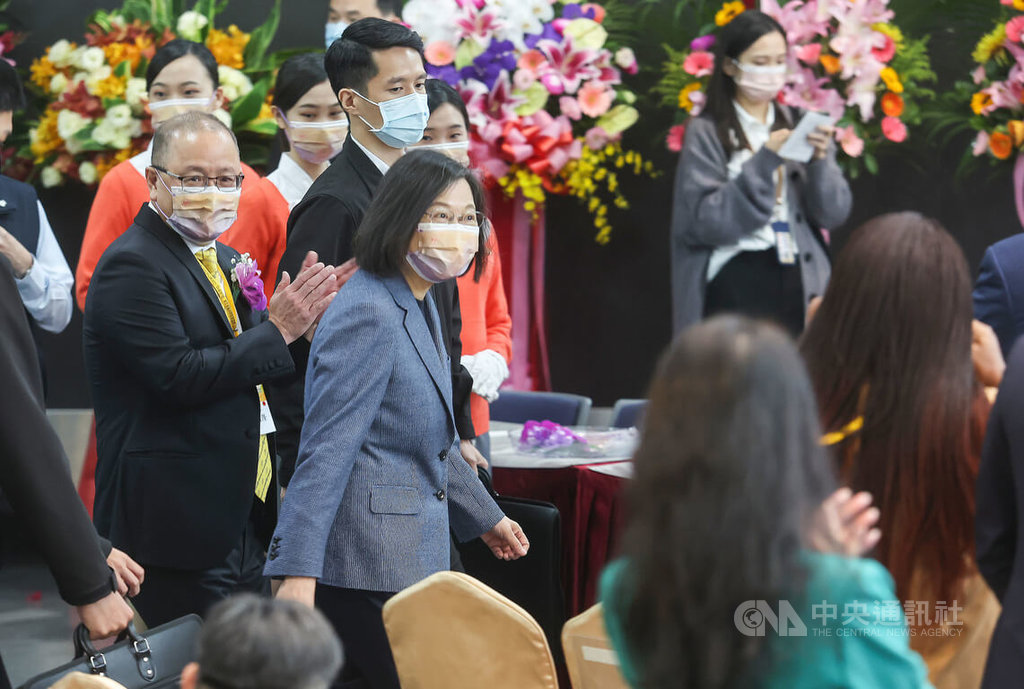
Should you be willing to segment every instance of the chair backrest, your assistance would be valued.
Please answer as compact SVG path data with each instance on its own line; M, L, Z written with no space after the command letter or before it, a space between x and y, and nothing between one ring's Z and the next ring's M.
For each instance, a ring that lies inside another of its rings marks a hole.
M573 689L630 689L620 671L618 659L605 630L602 604L598 604L565 622L562 633L562 643L571 684Z
M383 618L402 688L413 689L558 689L556 670L543 630L525 610L468 575L455 572L439 572L395 595L383 607Z
M619 428L639 427L642 421L642 417L647 405L647 400L643 399L627 399L623 398L616 401L612 413L612 427Z
M566 426L586 426L592 404L591 398L575 394L509 390L501 390L498 399L490 404L490 416L492 420L516 423L524 423L531 420L540 421L546 420Z
M51 689L125 689L124 686L108 677L80 672L71 672L63 677L51 686Z

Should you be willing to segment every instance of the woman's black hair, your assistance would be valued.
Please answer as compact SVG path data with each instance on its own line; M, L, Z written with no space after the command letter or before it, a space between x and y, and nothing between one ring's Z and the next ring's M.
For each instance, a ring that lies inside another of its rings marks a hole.
M483 188L476 176L469 168L438 152L413 148L400 158L384 177L353 239L354 254L360 268L379 275L393 275L399 273L405 263L412 237L423 216L438 197L459 180L464 180L469 184L477 211L486 218L486 202ZM474 278L478 280L485 266L488 252L486 245L490 226L485 222L480 229L474 273Z
M702 115L715 122L717 134L728 157L735 151L749 146L735 110L736 87L733 78L724 72L725 65L736 59L760 38L774 32L780 33L785 41L786 35L785 30L775 19L758 10L747 10L738 15L721 30L715 43L715 66L707 87L706 100ZM776 114L773 130L791 126L782 110L774 103Z
M0 60L0 112L12 112L19 111L25 108L26 102L21 80L15 68L4 60Z
M281 66L275 80L272 103L283 114L295 106L309 90L328 80L323 64L323 56L319 53L305 53L288 58ZM278 129L277 138L282 152L288 151L290 147L286 136Z
M214 90L219 87L219 76L217 62L210 50L203 44L183 39L173 39L156 51L146 70L146 83L147 91L151 89L153 83L161 71L172 62L188 55L194 55L204 67L212 82Z
M463 118L467 133L470 125L468 112L464 101L456 90L446 82L440 79L431 78L426 80L425 86L428 102L428 108L431 114L438 108L446 104L452 105L459 111Z
M641 688L692 687L719 689L759 686L758 675L772 659L768 637L741 635L735 624L737 607L744 601L798 600L805 589L807 570L801 560L807 529L823 500L835 489L835 476L821 441L817 405L809 377L793 341L776 326L736 316L718 316L685 330L662 356L652 380L640 443L635 456L635 476L627 488L629 522L622 541L628 568L614 596L622 601L629 654L637 668Z

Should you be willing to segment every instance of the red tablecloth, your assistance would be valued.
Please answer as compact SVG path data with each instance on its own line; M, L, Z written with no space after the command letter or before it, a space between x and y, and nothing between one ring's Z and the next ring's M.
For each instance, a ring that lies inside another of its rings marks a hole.
M568 617L577 615L596 602L598 578L603 567L616 553L615 548L624 518L624 505L622 494L625 479L592 471L584 465L558 469L518 469L494 467L493 472L494 487L500 494L552 502L560 511L562 528L562 572Z

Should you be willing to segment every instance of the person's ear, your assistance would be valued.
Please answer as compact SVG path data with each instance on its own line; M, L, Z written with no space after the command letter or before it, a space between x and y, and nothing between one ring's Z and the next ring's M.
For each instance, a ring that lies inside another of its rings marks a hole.
M222 108L224 104L224 92L223 87L218 87L215 91L213 95L214 101L214 110Z
M152 167L147 167L145 171L145 176L148 188L150 201L154 204L158 204L158 187L159 183L158 178L158 172Z
M190 662L182 669L180 684L181 689L196 689L198 682L198 678L200 666L195 662Z
M285 129L287 125L285 116L281 109L276 106L272 106L271 110L274 115L277 124L280 129Z
M343 110L350 115L359 115L357 101L361 99L356 95L352 89L346 88L339 90L337 94L338 100Z
M725 60L724 61L722 68L723 73L730 77L735 77L737 70L736 66L733 60L729 58L725 57L721 59Z

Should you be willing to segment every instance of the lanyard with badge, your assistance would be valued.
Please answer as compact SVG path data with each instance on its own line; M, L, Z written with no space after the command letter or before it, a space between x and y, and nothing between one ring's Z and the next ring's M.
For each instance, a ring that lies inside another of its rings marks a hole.
M781 265L796 265L797 250L788 219L783 216L783 204L785 191L785 165L780 165L775 172L776 182L776 197L771 224L775 237L775 242L778 260Z

